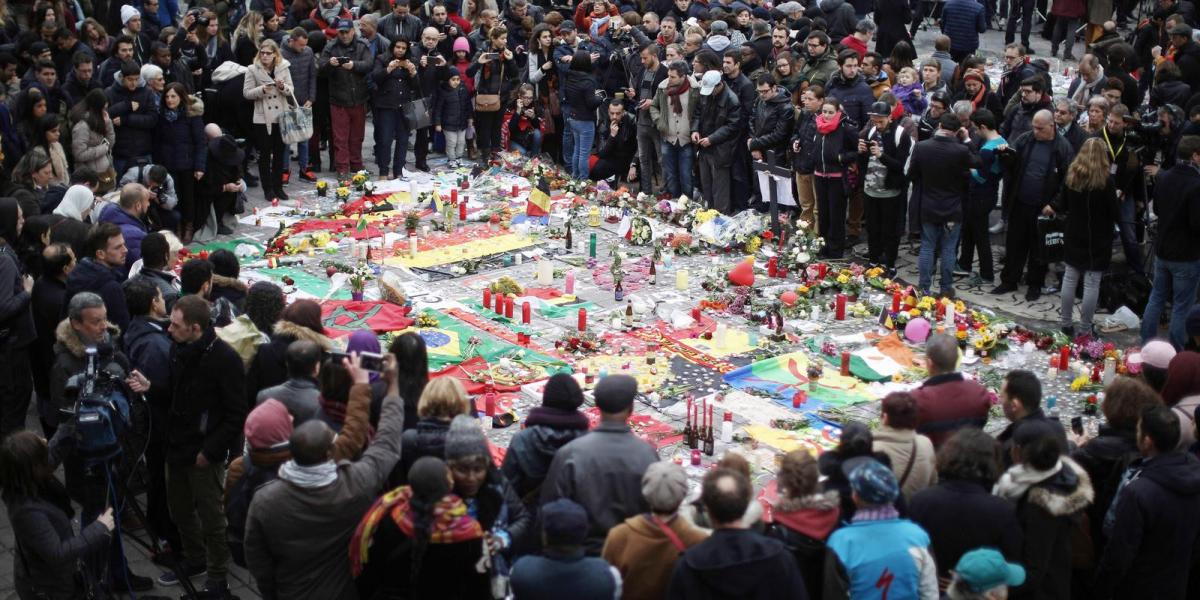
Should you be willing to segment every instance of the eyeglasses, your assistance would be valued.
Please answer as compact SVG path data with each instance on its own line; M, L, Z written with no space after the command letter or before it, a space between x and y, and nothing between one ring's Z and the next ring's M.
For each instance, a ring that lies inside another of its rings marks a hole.
M819 42L810 42L805 45L810 48L815 48L822 47L825 45Z
M768 89L761 89L757 90L758 94L764 96L768 94L772 91L769 87Z

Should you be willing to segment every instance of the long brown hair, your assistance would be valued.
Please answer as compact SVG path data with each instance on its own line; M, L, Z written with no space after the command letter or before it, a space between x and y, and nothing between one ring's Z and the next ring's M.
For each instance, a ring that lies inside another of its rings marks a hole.
M1083 145L1068 169L1066 177L1066 184L1070 189L1081 192L1102 190L1108 185L1110 158L1104 143L1100 138L1089 138Z
M49 453L45 441L37 435L27 430L15 432L5 438L0 448L0 484L3 488L3 498L9 502L20 499L41 497L46 490L47 485L53 477L53 469L49 462Z

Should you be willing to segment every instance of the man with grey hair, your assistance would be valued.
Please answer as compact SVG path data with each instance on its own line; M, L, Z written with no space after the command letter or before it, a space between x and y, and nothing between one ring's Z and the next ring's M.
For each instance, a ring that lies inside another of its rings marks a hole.
M921 386L911 392L917 401L918 415L917 432L928 437L937 448L959 429L965 427L984 428L989 415L990 402L987 390L976 381L964 378L958 370L959 352L957 342L953 336L945 334L936 334L927 339L925 348L926 362L929 376Z
M872 39L876 32L877 28L876 24L870 19L862 18L856 25L854 32L846 36L840 41L840 45L847 49L853 50L857 53L860 63L868 51Z
M1078 124L1076 120L1079 110L1079 105L1069 98L1056 98L1053 104L1053 117L1058 133L1064 137L1071 146L1073 152L1078 152L1088 135Z
M1102 94L1107 80L1104 73L1104 69L1095 55L1090 53L1082 56L1077 69L1078 74L1071 82L1068 88L1067 97L1074 101L1078 106L1084 106L1090 98Z
M621 573L628 597L660 598L664 596L678 553L703 541L709 536L677 513L688 492L688 482L684 468L670 461L659 461L650 465L642 477L642 494L650 508L650 512L631 517L609 531L601 556Z

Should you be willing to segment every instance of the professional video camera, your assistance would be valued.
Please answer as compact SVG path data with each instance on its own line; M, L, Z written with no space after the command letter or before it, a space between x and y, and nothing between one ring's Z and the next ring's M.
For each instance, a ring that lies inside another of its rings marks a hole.
M110 345L85 348L86 367L84 371L71 377L67 382L66 393L77 395L73 413L75 433L75 450L84 458L96 461L114 458L121 453L121 439L131 424L130 404L122 377L103 367L112 360L113 350Z

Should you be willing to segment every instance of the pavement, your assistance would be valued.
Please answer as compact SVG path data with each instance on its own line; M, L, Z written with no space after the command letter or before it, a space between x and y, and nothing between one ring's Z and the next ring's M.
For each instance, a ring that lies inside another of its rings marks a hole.
M5 514L0 520L0 578L0 599L17 599L13 584L14 551L15 545L9 520ZM155 578L163 571L151 562L148 552L135 544L126 544L126 555L134 573ZM233 594L243 599L260 598L251 577L245 569L232 565L228 583ZM1031 312L1020 314L1021 321L1046 325L1057 320L1057 299L1055 298ZM981 37L980 53L992 57L998 62L1004 47L1004 36L1002 31L989 31ZM1036 34L1039 27L1035 27L1032 40L1036 55L1051 61L1052 71L1061 73L1064 67L1073 67L1074 64L1049 57L1049 42ZM918 56L924 57L931 53L936 30L923 30L918 33L916 44ZM367 166L373 173L379 169L374 164L372 135L368 129L363 151ZM249 190L250 207L267 206L260 187ZM179 587L165 588L159 587L147 594L176 598L183 592ZM991 306L999 312L1005 312L1001 305L1008 305L1008 301L997 298ZM40 431L35 414L30 413L28 428ZM293 188L308 184L296 178L296 169L293 168ZM1074 51L1077 57L1085 53L1078 42ZM981 294L977 301L988 306L987 298ZM324 177L332 178L332 172L323 172ZM201 577L195 582L202 585ZM412 153L409 158L411 169ZM144 532L137 535L144 537ZM431 159L431 163L439 162Z

